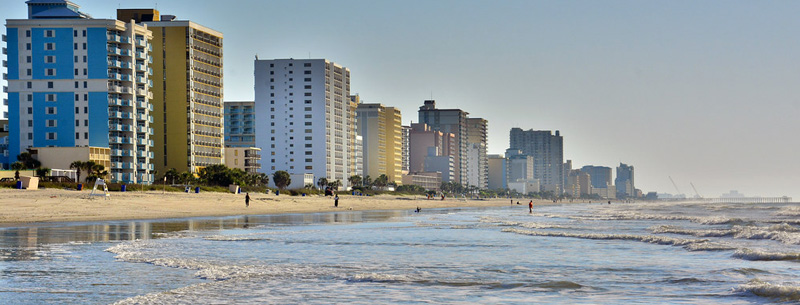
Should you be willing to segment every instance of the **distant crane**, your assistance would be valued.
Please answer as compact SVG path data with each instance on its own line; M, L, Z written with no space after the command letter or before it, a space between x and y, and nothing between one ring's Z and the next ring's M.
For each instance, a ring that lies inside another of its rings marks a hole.
M696 195L696 198L703 198L698 192L696 188L695 187L691 181L690 184L692 187Z
M671 177L672 176L668 176L670 180L675 188L678 194L678 195L683 194L679 189L677 185Z

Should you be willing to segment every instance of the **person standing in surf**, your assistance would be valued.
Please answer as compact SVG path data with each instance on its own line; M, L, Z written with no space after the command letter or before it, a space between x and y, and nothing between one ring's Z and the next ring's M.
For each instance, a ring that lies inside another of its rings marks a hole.
M529 213L533 214L532 213L532 206L533 208L532 199L529 203Z
M245 200L246 204L246 207L249 207L250 198L249 193L248 191L246 194Z

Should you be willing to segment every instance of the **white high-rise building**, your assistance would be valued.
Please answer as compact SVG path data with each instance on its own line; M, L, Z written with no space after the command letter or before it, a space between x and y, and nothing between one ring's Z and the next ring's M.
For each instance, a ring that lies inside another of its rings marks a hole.
M324 177L330 181L341 180L343 188L348 186L347 178L357 173L355 109L357 105L350 100L350 73L348 69L325 59L287 59L261 60L255 59L255 98L256 128L255 145L262 149L262 172L269 174L282 170L294 174L313 174L315 180Z

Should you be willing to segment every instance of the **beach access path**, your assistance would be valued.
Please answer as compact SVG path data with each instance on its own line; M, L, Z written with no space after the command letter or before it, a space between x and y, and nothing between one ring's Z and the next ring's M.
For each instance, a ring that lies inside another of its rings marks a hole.
M260 193L250 193L251 200L249 208L245 206L245 193L238 194L210 192L195 193L148 191L111 192L108 199L101 196L90 196L91 190L82 191L55 189L23 190L10 189L0 189L0 227L8 227L48 222L80 222L93 221L178 218L297 213L312 213L355 210L413 210L419 207L424 210L431 208L477 207L509 206L511 199L458 199L452 198L427 200L424 196L379 195L375 196L352 196L344 193L340 194L339 207L335 208L333 198L320 195L300 196L279 195ZM529 199L513 199L520 202L519 209L527 212ZM535 200L534 205L552 204L551 200Z

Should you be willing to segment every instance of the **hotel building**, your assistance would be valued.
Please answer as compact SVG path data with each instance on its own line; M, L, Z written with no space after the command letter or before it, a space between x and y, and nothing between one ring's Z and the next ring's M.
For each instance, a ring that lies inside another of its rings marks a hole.
M269 174L281 170L294 174L314 174L314 181L324 177L330 181L340 180L344 188L348 187L347 178L357 173L356 146L356 116L355 111L357 104L350 99L350 71L345 67L324 59L285 59L261 60L255 59L255 113L257 117L255 134L256 146L262 149L262 172Z
M145 25L109 19L94 19L79 11L79 6L67 0L29 0L28 5L28 19L9 19L6 23L7 64L9 124L10 128L8 150L9 158L34 147L110 147L110 180L125 183L151 183L153 179L152 103L150 56L152 33Z
M392 107L387 107L381 104L373 104L359 103L356 110L357 118L358 133L363 139L363 166L364 176L369 175L373 180L383 174L388 177L388 181L402 184L403 149L402 136L401 113L399 109Z
M195 172L207 166L224 163L223 118L223 35L219 32L191 21L183 20L175 20L175 15L161 15L156 9L118 9L117 14L118 19L127 22L133 21L144 25L152 31L152 63L153 95L152 104L156 111L153 112L154 152L155 169L161 174L174 167L179 172Z

